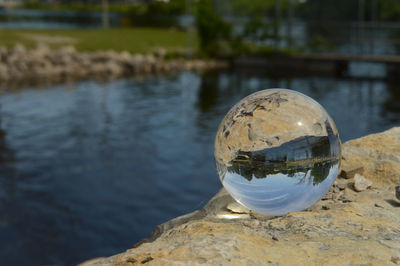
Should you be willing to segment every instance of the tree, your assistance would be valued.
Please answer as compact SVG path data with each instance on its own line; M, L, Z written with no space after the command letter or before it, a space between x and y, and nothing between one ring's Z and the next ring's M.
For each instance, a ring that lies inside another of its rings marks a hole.
M108 1L109 0L102 0L102 10L103 8L102 18L103 28L108 29L110 25L109 20L109 13L108 6L109 8Z
M213 4L212 0L200 0L198 3L196 13L196 27L199 35L200 41L200 49L208 55L217 55L220 51L220 44L225 41L229 41L231 33L231 25L227 23L214 11Z

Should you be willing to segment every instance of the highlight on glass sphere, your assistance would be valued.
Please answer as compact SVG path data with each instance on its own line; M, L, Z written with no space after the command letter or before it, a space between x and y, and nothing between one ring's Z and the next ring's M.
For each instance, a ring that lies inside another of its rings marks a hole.
M308 96L295 91L284 89L268 89L251 94L233 106L222 121L217 132L214 149L215 163L220 180L225 188L235 200L250 209L260 213L276 216L303 210L314 204L324 196L332 185L339 171L341 155L341 145L339 135L334 122L322 106Z

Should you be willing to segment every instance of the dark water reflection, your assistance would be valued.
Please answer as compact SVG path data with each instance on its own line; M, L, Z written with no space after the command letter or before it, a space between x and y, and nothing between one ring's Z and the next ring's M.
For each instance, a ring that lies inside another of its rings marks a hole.
M203 75L188 72L159 78L153 77L138 80L125 79L102 84L91 81L81 82L74 85L56 86L41 89L7 90L2 93L0 102L0 259L5 265L72 264L94 257L111 255L131 247L140 239L149 235L155 226L174 217L194 210L204 205L221 187L215 169L213 159L213 143L218 124L232 105L243 97L261 88L282 87L295 89L316 99L326 108L336 122L342 138L346 140L386 129L400 124L400 98L398 86L382 81L321 78L313 77L274 78L258 75L222 72Z

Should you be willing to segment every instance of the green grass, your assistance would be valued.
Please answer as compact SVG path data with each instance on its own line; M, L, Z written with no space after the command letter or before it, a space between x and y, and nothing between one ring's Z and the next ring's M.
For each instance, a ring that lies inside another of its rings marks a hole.
M154 1L147 4L142 3L130 4L115 4L109 3L108 8L110 12L115 12L129 14L144 14L150 11L154 12L155 11L165 15L172 14L183 14L186 9L186 4L185 0L174 0L168 3ZM35 1L37 2L28 2L16 7L16 8L31 9L41 10L62 11L102 11L103 9L102 5L100 0L97 4L68 3L66 4L45 4Z
M36 46L38 38L45 41L48 46L55 48L66 45L74 45L78 51L97 51L102 50L127 51L133 53L146 53L155 51L158 48L164 48L169 52L181 51L187 49L188 37L186 32L170 29L148 28L123 28L121 29L110 29L106 30L100 29L64 30L14 30L0 29L0 46L11 47L18 43L30 48ZM196 49L197 45L197 40L194 33L190 33L192 39L190 42Z

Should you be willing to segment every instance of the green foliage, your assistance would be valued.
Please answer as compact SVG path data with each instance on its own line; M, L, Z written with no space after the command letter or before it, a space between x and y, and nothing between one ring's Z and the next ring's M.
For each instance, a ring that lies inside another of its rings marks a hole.
M174 15L183 14L185 11L185 0L172 0L169 2L153 1L148 4L148 14L167 15Z
M200 47L202 52L208 55L214 56L225 52L231 48L229 44L231 37L231 25L227 23L214 11L213 4L212 0L199 0L196 11L196 27L198 32L200 43Z
M183 14L185 11L185 0L170 0L170 2L152 1L147 4L143 3L129 4L116 4L109 0L109 10L112 12L116 12L128 14L142 15L146 14L167 15L172 15ZM30 9L53 10L85 11L101 11L102 9L101 1L93 2L96 4L90 3L84 3L83 1L71 2L55 4L45 4L41 1L36 0L32 1L25 1L20 7Z
M249 16L247 15L256 16L272 16L274 11L275 5L275 0L253 0L250 2L247 0L232 0L232 6L233 12L235 15L242 16Z
M323 36L319 35L314 35L316 36L313 36L308 45L311 51L314 52L325 52L330 51L330 52L334 50L334 48Z
M234 57L245 54L250 55L269 55L277 51L272 47L262 44L263 41L274 37L273 31L274 23L268 23L265 14L259 11L264 9L253 8L255 4L258 4L266 9L271 8L271 0L266 4L262 1L258 1L252 5L247 4L243 1L235 0L236 8L248 6L248 9L243 11L242 14L246 14L250 19L244 26L243 33L234 36L232 32L232 26L223 20L217 13L212 0L199 0L196 11L196 25L202 54L209 56L215 56ZM217 7L221 8L224 4L219 1ZM285 54L290 51L284 51Z
M345 20L352 20L357 19L358 13L358 1L338 0L323 0L325 1L317 0L309 0L304 3L300 5L296 11L300 16L308 19L315 20L338 20L336 19Z
M101 3L98 5L88 5L81 3L77 3L59 4L51 5L45 4L40 1L26 1L20 6L21 8L28 9L50 10L54 10L59 11L59 10L74 11L100 11L102 7L101 8Z
M297 4L296 13L301 17L313 20L319 19L322 20L339 20L356 21L358 20L359 6L359 1L337 0L309 0L301 4ZM372 16L372 9L375 8L377 13L376 19L381 20L388 21L392 20L393 21L400 19L400 2L396 0L365 0L364 11L364 20L370 20ZM376 3L375 7L371 7L373 1Z
M396 20L400 19L400 2L396 0L380 0L379 3L379 8L380 12L379 13L380 19L385 20Z
M264 17L258 15L256 16L252 16L248 23L247 22L244 28L244 31L241 37L253 42L256 42L263 41L269 38L274 37L271 33L271 28L272 30L273 25L264 21Z

